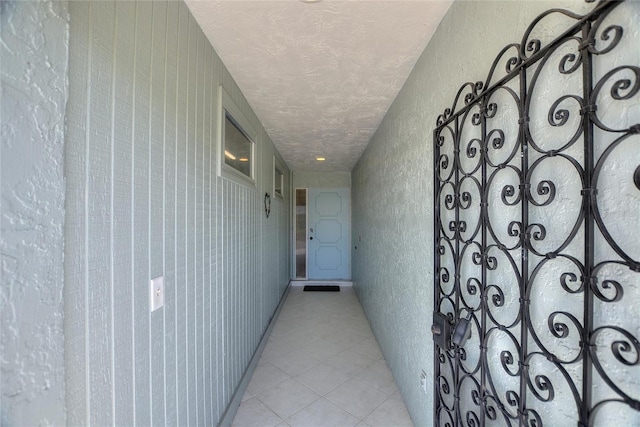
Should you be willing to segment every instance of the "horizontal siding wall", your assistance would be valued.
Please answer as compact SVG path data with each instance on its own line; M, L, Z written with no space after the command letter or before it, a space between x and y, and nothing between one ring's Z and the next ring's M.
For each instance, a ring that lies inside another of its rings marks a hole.
M265 191L272 187L272 170L263 167L277 152L263 130L257 142L257 186L247 187L217 176L217 89L221 83L256 130L262 126L183 2L117 2L70 2L68 137L66 147L67 204L65 262L65 325L69 334L64 347L67 370L67 412L70 425L218 425L232 398L288 282L288 255L289 199L285 197L267 220L261 203ZM165 308L149 312L149 279L164 275ZM279 268L264 268L267 257Z

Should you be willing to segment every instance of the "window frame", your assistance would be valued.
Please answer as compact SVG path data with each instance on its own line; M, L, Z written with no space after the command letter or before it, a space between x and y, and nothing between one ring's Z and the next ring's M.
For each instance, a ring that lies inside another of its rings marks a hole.
M274 197L276 197L280 199L284 199L284 168L282 164L278 160L274 154L273 159L273 193ZM280 182L280 192L277 191L277 183L278 179Z
M218 92L218 123L217 136L218 154L219 158L217 164L218 176L225 178L250 187L256 187L256 179L257 133L249 121L244 115L241 110L222 86L220 84ZM226 147L225 134L226 122L227 116L229 120L247 139L251 143L249 164L250 176L249 176L225 162L225 151Z

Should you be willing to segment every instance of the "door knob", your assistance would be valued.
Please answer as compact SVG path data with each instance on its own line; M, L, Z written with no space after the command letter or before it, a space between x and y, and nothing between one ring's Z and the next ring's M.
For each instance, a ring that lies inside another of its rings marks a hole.
M312 236L308 239L313 240L313 236Z

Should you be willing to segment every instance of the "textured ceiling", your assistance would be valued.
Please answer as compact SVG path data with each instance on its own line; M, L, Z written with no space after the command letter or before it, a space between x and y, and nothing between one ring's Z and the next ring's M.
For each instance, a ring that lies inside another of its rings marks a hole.
M278 149L291 169L307 171L351 171L451 3L447 1L366 0L306 2L297 0L219 1L189 0L188 6L251 105ZM326 162L315 161L316 156L326 156Z

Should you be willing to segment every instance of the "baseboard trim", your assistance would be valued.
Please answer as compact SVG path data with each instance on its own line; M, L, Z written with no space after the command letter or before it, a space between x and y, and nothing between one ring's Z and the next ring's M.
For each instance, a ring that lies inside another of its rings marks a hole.
M232 399L218 425L220 427L230 427L236 415L244 395L266 344L278 317L281 311L285 300L291 288L291 280L283 294L267 328L264 333L240 382L234 394Z

